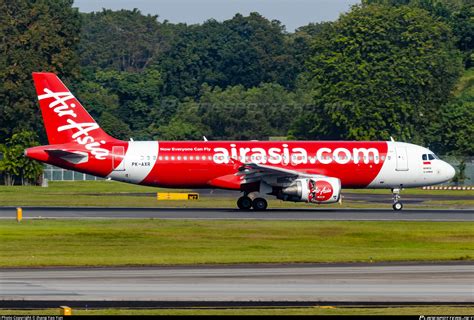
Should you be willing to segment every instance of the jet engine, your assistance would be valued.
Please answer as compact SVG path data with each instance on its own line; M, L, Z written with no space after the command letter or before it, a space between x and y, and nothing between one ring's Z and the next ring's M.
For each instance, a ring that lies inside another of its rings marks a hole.
M310 178L298 178L294 180L287 186L280 189L276 194L277 198L286 201L317 203L334 203L340 201L341 185L340 179L328 177L312 177Z

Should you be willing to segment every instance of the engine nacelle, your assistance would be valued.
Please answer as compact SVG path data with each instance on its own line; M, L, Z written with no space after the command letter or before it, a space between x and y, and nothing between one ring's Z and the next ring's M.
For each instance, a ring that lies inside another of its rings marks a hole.
M317 203L334 203L339 201L341 190L341 183L339 179L327 177L313 177L311 178L300 178L296 179L288 186L281 189L277 194L277 198L286 201Z

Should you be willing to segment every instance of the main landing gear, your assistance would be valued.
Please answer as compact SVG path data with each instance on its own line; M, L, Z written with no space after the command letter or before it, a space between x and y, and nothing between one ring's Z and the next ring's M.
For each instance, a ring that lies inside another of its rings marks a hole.
M392 206L395 211L399 211L403 209L403 205L401 201L400 203L400 189L398 188L394 188L393 190L392 188L393 202L393 206Z
M242 210L249 210L252 208L257 211L263 211L267 209L268 204L266 200L267 199L257 197L252 200L248 195L243 195L245 196L240 197L237 202L237 206Z

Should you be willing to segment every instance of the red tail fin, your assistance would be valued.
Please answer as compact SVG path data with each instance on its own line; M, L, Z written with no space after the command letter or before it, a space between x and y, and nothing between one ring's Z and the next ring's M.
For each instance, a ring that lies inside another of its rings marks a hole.
M116 140L104 132L89 114L54 73L39 72L33 73L33 77L47 134L48 140L50 144L61 144L73 142L94 147L99 147L107 141Z

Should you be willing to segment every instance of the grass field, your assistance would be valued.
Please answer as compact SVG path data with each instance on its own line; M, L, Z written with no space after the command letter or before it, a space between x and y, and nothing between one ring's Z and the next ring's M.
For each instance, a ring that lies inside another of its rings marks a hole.
M14 222L12 213L12 220L0 220L0 267L91 266L262 263L353 262L474 260L474 224L469 222L413 222L391 221L227 221L134 219L126 220L53 220L45 219L25 220L20 223ZM92 206L181 207L188 206L235 207L235 199L216 197L197 201L157 202L154 196L130 195L168 190L132 185L109 181L91 182L51 182L49 188L31 187L0 187L0 205L25 206L29 205L74 206ZM74 309L73 315L431 315L473 315L474 306L419 306L385 307L290 308L180 309L104 309L96 310ZM0 310L0 315L59 315L59 309L31 310ZM406 190L405 194L474 195L473 191L431 191L414 189ZM439 201L431 200L424 205L459 207L474 205L473 200ZM272 201L270 205L274 207L312 207L309 205ZM374 204L355 201L342 205L348 207L366 207ZM388 190L349 190L355 193L379 193L390 194Z
M444 316L455 315L472 315L474 312L474 306L414 306L362 308L364 307L342 307L332 308L316 306L312 308L269 308L265 309L253 308L213 309L103 309L95 310L73 309L73 315L440 315ZM0 315L59 315L59 309L27 310L4 310L0 309Z
M324 262L411 261L471 260L474 256L474 224L462 222L340 221L219 221L134 219L130 220L25 220L20 223L10 220L0 220L0 267L67 266L161 265L179 264L285 263Z
M176 192L176 190L153 188L105 180L98 181L50 182L48 188L28 186L0 186L0 206L94 206L117 207L221 207L235 208L236 199L229 197L202 197L197 201L162 201L158 202L153 194L157 192ZM465 196L472 196L471 199L455 200L440 199L409 206L418 207L435 207L470 208L474 207L474 191L450 191L408 189L403 191L402 195L410 194ZM376 206L382 208L391 208L390 190L343 190L343 192L366 194L387 194L387 203L377 203ZM314 205L302 203L285 202L278 200L270 200L269 207L274 208L318 208ZM342 207L340 204L324 205L324 207L341 207L356 208L373 207L375 204L357 201L343 201Z

